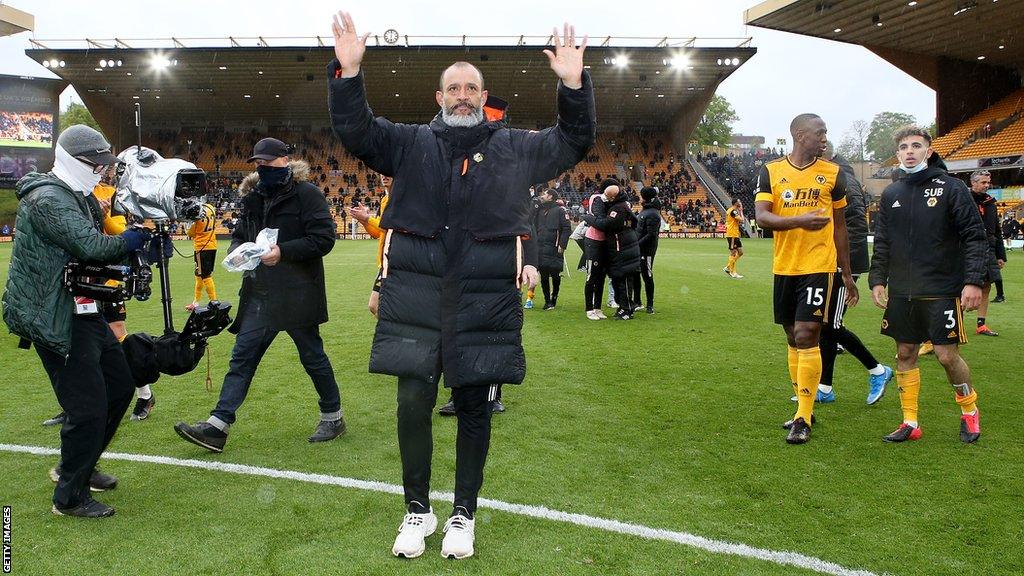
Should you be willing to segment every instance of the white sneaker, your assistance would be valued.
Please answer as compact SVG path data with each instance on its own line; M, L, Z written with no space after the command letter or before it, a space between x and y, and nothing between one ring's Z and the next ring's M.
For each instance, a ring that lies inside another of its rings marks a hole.
M618 308L619 306L615 300L609 300L608 303L608 307L613 308Z
M467 518L460 513L456 513L448 519L444 527L445 536L442 543L441 555L445 558L462 559L470 557L474 554L474 530L475 520Z
M733 273L729 275L735 279L742 279L744 276L737 273Z
M609 318L603 313L603 311L599 309L595 310L595 311L597 318L601 320Z
M600 320L601 318L597 315L597 311L593 310L591 310L586 312L586 315L588 319L593 320Z
M432 509L426 513L422 514L407 513L404 517L391 552L397 557L401 557L409 559L419 557L425 551L425 538L436 532L437 522L437 517L433 514Z

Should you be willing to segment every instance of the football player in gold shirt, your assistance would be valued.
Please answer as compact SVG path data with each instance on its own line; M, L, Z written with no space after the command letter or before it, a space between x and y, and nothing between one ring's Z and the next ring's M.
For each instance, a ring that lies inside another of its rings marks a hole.
M774 230L774 322L782 325L787 335L789 373L799 403L786 440L792 444L803 444L810 438L815 396L822 369L819 340L822 324L835 317L843 305L856 305L859 293L850 273L848 240L844 212L846 204L845 178L837 165L820 158L827 145L827 127L819 115L801 114L792 121L790 128L794 143L793 151L785 157L765 164L759 174L755 199L756 221L760 227ZM840 271L846 294L836 285L837 266Z

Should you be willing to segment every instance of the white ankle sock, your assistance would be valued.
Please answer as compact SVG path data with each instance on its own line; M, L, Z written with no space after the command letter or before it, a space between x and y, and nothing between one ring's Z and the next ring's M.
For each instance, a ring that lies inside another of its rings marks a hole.
M881 364L877 364L875 367L869 370L869 374L875 376L884 374L885 370Z
M137 396L139 399L143 399L147 400L151 398L152 394L151 389L149 385L145 385L137 388Z

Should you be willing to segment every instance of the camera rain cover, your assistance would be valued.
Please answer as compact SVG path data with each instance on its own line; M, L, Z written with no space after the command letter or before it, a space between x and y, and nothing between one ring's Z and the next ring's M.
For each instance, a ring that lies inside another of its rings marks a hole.
M165 159L152 149L141 147L141 155L137 151L137 147L133 146L121 152L118 157L125 165L124 172L116 183L118 201L135 216L157 220L175 220L180 219L175 201L180 171L199 171L195 164L176 158Z

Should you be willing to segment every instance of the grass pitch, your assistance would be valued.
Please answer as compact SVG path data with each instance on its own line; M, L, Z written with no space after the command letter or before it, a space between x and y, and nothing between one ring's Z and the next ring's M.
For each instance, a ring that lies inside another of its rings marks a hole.
M979 391L983 435L978 445L964 446L958 440L958 409L941 369L932 357L924 358L920 418L924 435L920 442L887 446L880 439L901 420L895 385L877 406L865 406L866 372L849 354L838 357L835 382L838 402L818 407L813 439L805 446L786 446L780 423L792 416L783 333L771 320L770 241L748 240L738 269L745 279L734 281L721 272L728 254L722 240L665 240L656 261L657 314L628 322L588 321L582 312L582 275L564 279L558 309L525 311L528 375L524 385L505 387L506 414L497 415L482 496L642 524L775 550L795 551L853 568L902 575L1018 574L1024 561L1019 544L1024 537L1024 450L1018 427L1022 420L1020 343L1024 334L1024 260L1014 251L1004 272L1008 302L990 306L989 323L1000 338L973 338L963 350ZM104 469L121 477L120 487L99 497L119 510L115 518L95 522L55 517L49 512L51 458L0 451L0 504L12 506L13 570L17 574L75 573L188 574L397 574L810 574L795 568L482 509L478 512L476 557L456 563L439 558L440 535L432 536L423 558L404 562L391 557L390 547L403 511L400 496L144 463L100 461ZM203 420L216 401L234 337L226 333L211 341L213 392L204 389L205 367L184 377L164 377L154 386L157 408L146 422L125 421L110 450L255 465L400 484L393 379L366 373L373 323L364 306L374 274L374 242L339 242L326 260L331 321L321 329L340 384L349 434L333 442L313 446L305 441L317 418L315 393L289 339L283 334L266 355L223 454L215 456L180 440L171 429L176 420ZM0 362L7 383L0 407L0 443L59 447L58 430L39 426L58 407L36 354L18 350L13 335L0 338ZM885 364L891 362L895 346L877 333L882 312L872 306L862 278L863 304L847 312L846 321ZM436 417L433 489L451 491L454 480L454 420ZM171 266L175 312L180 327L192 291L191 260L178 257ZM129 330L158 333L162 326L159 303L129 303ZM221 298L235 302L240 277L218 268L215 277ZM11 245L0 245L0 280L5 281ZM451 504L432 503L443 520ZM572 246L566 259L574 264L579 252Z

